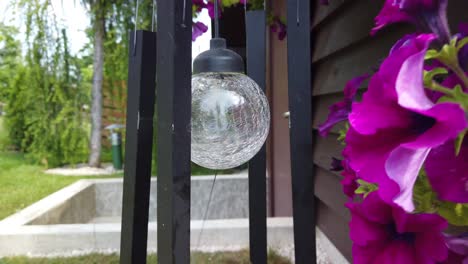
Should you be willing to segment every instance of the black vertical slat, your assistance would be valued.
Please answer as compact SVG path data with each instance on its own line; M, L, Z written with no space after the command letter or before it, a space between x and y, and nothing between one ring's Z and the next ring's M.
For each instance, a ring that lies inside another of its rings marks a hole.
M249 163L249 214L250 254L250 259L253 264L267 264L267 222L266 167L266 151L265 144ZM266 81L266 17L264 9L255 11L248 11L246 14L247 55L247 73L261 88L265 93Z
M148 224L150 190L153 123L155 95L156 55L156 33L138 30L136 34L137 41L134 47L134 32L130 33L129 48L128 93L127 103L125 163L124 174L121 243L121 252L120 263L124 264L139 263L146 263Z
M157 80L158 160L157 210L158 238L158 262L166 264L188 264L190 260L190 147L191 143L190 132L191 104L191 66L192 0L165 0L158 2L158 10L157 23L158 27Z
M307 264L316 263L316 249L314 189L313 161L312 156L312 133L311 78L311 59L310 0L287 0L287 17L288 83L290 122L291 173L292 178L293 212L295 252L295 259L297 264Z

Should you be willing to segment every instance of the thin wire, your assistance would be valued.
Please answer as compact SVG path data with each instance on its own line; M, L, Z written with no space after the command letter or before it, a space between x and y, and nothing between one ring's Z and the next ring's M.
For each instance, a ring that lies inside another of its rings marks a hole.
M214 0L214 8L215 22L214 20L215 28L215 38L219 38L219 16L218 12L219 14L218 5L218 0Z
M300 2L301 1L297 0L297 15L296 13L297 17L297 26L301 25L300 24Z
M218 171L215 171L214 177L211 188L208 201L207 206L205 210L204 216L202 220L202 225L197 241L196 249L198 249L201 241L201 239L205 224L208 214L213 192L217 176Z
M135 18L134 35L134 45L133 50L135 54L136 50L137 34L138 12L139 10L139 0L137 0L136 3L136 8L135 12L136 14Z
M181 26L185 28L186 27L185 23L186 17L186 11L187 1L185 0L183 0L183 11L182 24Z
M157 4L156 0L153 0L153 4L152 17L152 26L151 31L155 32L154 31L155 15L156 5Z

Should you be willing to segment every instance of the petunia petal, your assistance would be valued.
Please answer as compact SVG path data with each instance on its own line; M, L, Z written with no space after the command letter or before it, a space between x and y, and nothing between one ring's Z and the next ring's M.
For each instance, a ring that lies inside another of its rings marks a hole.
M406 212L400 207L394 207L392 212L394 220L396 224L397 231L400 233L408 233L406 232L415 233L423 233L428 232L439 233L447 227L447 221L443 218L437 214L423 213L414 214Z
M445 260L448 256L448 249L445 243L445 240L443 236L440 232L425 232L417 235L415 243L418 259L429 258L434 263L435 261L440 262Z
M430 128L426 130L411 142L405 143L404 146L408 148L412 148L435 147L439 146L448 140L454 139L462 131L468 126L468 122L464 111L458 104L450 103L440 103L429 109L420 111L414 110L422 116L432 118L434 123ZM426 125L415 121L415 125L425 126Z
M403 241L394 241L389 245L378 255L372 263L379 264L410 264L419 263L416 260L415 252L412 245L407 243Z
M448 141L443 145L434 149L430 152L425 165L427 175L433 189L438 195L440 199L458 203L468 203L468 139L465 138L464 142L462 144L459 155L455 157L455 152L454 141Z
M378 191L382 198L386 199L387 202L391 202L392 198L400 192L399 187L394 181L389 178L385 170L385 163L392 150L398 147L400 142L405 140L405 136L399 129L389 129L373 135L362 135L358 133L351 127L350 127L346 136L346 146L343 153L348 159L350 167L365 181L378 184L380 186L385 186L385 188L379 188Z
M352 102L354 101L357 91L361 85L368 77L368 75L365 75L354 78L347 83L344 89L344 97L343 101L338 102L334 104L329 107L330 112L328 118L324 123L319 126L319 131L321 136L327 136L332 127L338 123L347 120L348 116L351 111Z
M383 7L378 15L376 16L375 21L375 27L371 30L371 35L373 35L387 25L399 22L407 21L411 21L412 19L409 15L401 11L399 7L393 4L393 1L390 1L386 0Z
M200 36L208 30L208 27L204 24L201 22L196 22L192 24L192 41L194 41Z
M419 51L407 58L402 64L396 80L396 87L395 87L398 97L398 101L399 105L405 108L423 110L431 108L433 104L427 97L424 90L423 80L424 64L424 60L427 48L431 42L436 37L432 34L422 34L415 38L414 45L419 46Z
M386 162L385 167L388 177L398 184L400 190L399 194L393 197L384 197L387 199L391 199L398 205L410 212L414 210L414 206L412 197L414 184L417 178L419 172L430 150L429 148L410 149L400 146L393 150ZM382 185L379 189L384 189L388 187Z

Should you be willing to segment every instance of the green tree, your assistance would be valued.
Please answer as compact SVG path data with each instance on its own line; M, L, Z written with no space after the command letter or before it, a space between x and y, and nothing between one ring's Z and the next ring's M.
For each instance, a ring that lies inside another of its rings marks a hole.
M16 38L18 31L16 28L0 23L0 102L5 102L7 96L7 92L11 84L12 78L15 74L15 69L20 62L20 57L21 53L20 44Z
M21 0L16 3L25 22L26 28L24 63L16 65L13 69L15 73L10 79L6 97L7 105L6 123L13 143L21 150L28 153L28 156L40 161L49 166L80 162L86 159L88 141L85 135L87 129L84 121L85 113L81 107L89 101L86 93L81 86L82 79L77 59L71 55L68 50L66 31L58 28L55 22L49 0Z
M109 85L111 90L114 83L125 80L127 75L128 33L132 26L132 19L135 15L135 1L125 0L81 0L81 4L87 9L91 22L91 27L90 36L93 40L93 83L92 87L91 120L90 151L88 162L90 166L96 167L100 166L102 120L103 98L103 85L105 80ZM152 0L141 0L139 9L141 13L138 22L143 28L148 28L151 23Z

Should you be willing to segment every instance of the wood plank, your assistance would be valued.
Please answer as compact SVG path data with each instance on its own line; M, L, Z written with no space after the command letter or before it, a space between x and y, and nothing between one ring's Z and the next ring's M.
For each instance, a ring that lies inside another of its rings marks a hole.
M331 134L327 137L322 137L317 134L319 133L314 133L314 139L315 145L314 143L313 157L314 163L327 170L330 168L331 160L332 157L341 158L341 153L345 145L340 144L337 140L337 134Z
M387 34L383 34L370 39L359 44L348 48L346 50L335 53L326 59L314 64L315 74L316 77L313 81L313 95L315 96L343 91L343 88L347 81L357 76L367 73L372 73L377 67L380 61L387 56L389 51L392 46L405 32L400 28L393 28L396 29Z
M129 43L133 44L133 39L137 37L136 46L129 53L128 86L129 90L127 107L126 138L126 148L123 191L122 212L121 254L120 259L120 264L141 263L146 263L149 206L153 134L153 121L155 97L156 52L155 48L156 42L156 33L138 30L135 34L131 34Z
M349 218L344 218L337 214L332 210L327 205L322 202L318 201L317 203L318 211L318 216L317 220L318 226L322 231L330 240L341 253L352 263L352 243L349 237L349 226L348 224Z
M191 106L191 35L192 12L185 12L192 9L192 0L184 0L182 1L159 1L157 18L158 31L157 54L157 124L158 158L157 211L157 242L158 259L159 263L184 264L190 263L190 182L191 167L190 158L191 136L190 132Z
M312 158L312 127L311 123L312 117L311 72L311 39L310 22L311 7L309 0L287 0L288 33L287 37L288 61L288 92L290 119L291 177L292 181L295 258L297 264L313 264L317 262L316 254L315 227L315 206L313 185L314 181Z
M345 218L349 218L350 214L348 210L344 206L347 201L348 203L348 196L344 195L342 191L341 178L337 175L321 168L316 166L315 193L316 197L320 199L324 203L332 210L341 217Z
M313 114L312 124L314 129L318 129L320 125L326 121L329 114L330 113L329 108L333 104L343 100L343 93L341 90L340 92L318 96L313 96L313 110L314 116ZM339 124L333 127L331 131L337 133L340 129L344 127L342 124Z
M261 149L249 162L248 174L249 184L249 231L250 259L252 263L261 264L267 264L267 192L266 187L267 183L266 172L266 146L264 145ZM266 10L247 11L245 18L246 19L247 49L247 73L259 86L265 93L266 85Z
M327 119L330 112L329 107L335 103L339 102L343 100L343 94L344 84L340 91L336 93L328 94L313 97L313 111L314 115L312 120L313 128L317 130L321 124L323 124ZM340 122L333 127L330 131L332 133L338 134L340 130L344 128L345 122ZM357 93L357 100L359 101L364 91L365 91L366 83L364 83L362 87Z
M313 62L320 60L338 51L357 43L357 42L368 39L370 31L374 26L374 18L379 12L383 5L383 1L365 0L353 1L352 4L342 4L342 0L338 0L330 3L329 10L322 6L317 13L321 18L319 27L315 27L313 33L316 37L313 55ZM451 0L448 6L448 16L452 32L457 32L459 23L466 21L466 9L468 5L465 0ZM389 26L389 30L385 29L377 35L386 34L394 29L403 30L402 34L415 32L414 28L408 24L401 24ZM366 10L367 15L363 15L362 10ZM334 17L326 17L331 15Z
M315 27L319 24L326 19L330 19L330 15L331 16L340 8L342 8L345 3L352 2L349 0L329 0L329 4L328 5L324 5L319 2L321 1L314 1L314 12L312 17L311 28Z
M339 14L321 24L318 28L314 29L313 33L316 37L316 42L314 43L313 60L315 62L337 51L345 48L359 41L368 37L370 32L374 25L374 18L378 13L383 5L383 1L367 0L356 0L345 6L339 13ZM365 15L363 15L363 10L366 10Z

